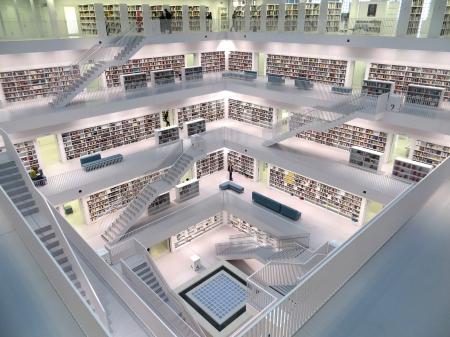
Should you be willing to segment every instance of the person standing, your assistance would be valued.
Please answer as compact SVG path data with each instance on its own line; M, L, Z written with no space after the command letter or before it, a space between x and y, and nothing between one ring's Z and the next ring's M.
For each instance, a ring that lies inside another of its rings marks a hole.
M166 28L169 32L170 35L172 32L172 19L173 15L168 9L164 9L164 10L167 26Z
M231 163L228 165L229 179L231 181L233 181L233 176L232 178L233 172L233 167Z
M230 29L230 33L232 31L237 31L237 10L235 9L232 15L232 25Z
M206 30L210 32L212 31L212 14L211 12L207 12L206 15Z

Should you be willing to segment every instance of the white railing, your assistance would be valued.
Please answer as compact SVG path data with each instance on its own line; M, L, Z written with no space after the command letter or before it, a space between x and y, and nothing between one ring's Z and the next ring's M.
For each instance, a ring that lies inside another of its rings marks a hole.
M231 336L261 337L260 331L264 331L265 335L278 336L291 336L299 329L360 269L405 223L419 211L424 204L450 175L450 160L448 158L433 171L417 184L410 187L398 196L365 226L358 231L345 243L333 252L313 269L290 293L260 314L257 318L249 322Z

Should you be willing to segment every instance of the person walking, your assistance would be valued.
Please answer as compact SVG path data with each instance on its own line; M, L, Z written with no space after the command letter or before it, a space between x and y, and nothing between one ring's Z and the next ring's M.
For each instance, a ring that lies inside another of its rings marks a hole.
M168 9L164 9L164 10L167 26L166 28L169 32L170 35L172 32L172 19L173 15Z
M233 174L233 170L234 172L232 164L230 164L228 165L229 179L231 181L233 181L233 176L232 178Z
M232 25L230 29L230 32L234 30L235 31L237 31L237 10L234 10L234 11L232 15Z

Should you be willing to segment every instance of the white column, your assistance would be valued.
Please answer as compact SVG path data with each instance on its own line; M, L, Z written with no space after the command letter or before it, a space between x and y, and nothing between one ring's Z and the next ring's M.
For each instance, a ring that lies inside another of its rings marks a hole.
M412 4L412 0L402 0L401 3L400 7L398 20L396 30L396 36L403 36L407 35L407 32L409 20L409 15L411 11Z
M439 37L441 32L442 24L444 19L446 8L446 0L432 0L428 17L429 24L427 37Z
M306 3L303 1L298 3L298 10L297 27L297 31L301 33L305 32L304 31L305 21Z
M128 18L128 8L126 4L119 4L119 13L121 28L121 33L123 33L129 30L130 28L130 24Z
M320 34L324 34L326 31L327 20L328 8L328 0L321 0L320 5L319 13L318 26L318 33Z
M6 33L6 28L5 26L3 17L1 11L0 13L0 35L2 36L6 36L7 32Z
M368 202L366 198L362 198L361 206L360 209L360 213L358 219L357 225L361 226L364 225L365 216L367 212L367 210Z
M265 2L261 5L260 22L260 30L261 32L265 32L267 28L267 5Z
M95 15L96 23L97 30L99 37L105 37L107 36L106 25L104 10L103 5L101 4L95 3L94 6Z
M229 70L229 59L230 51L225 51L225 69L228 70Z
M244 32L246 32L250 31L250 23L251 19L250 6L250 1L247 1L245 6L244 9Z
M57 15L55 7L54 0L46 0L49 14L50 23L53 35L54 36L59 36L59 29L57 19Z
M284 32L285 30L285 14L286 6L284 1L280 1L279 5L278 6L278 32Z
M352 87L353 76L354 72L355 62L353 59L352 61L348 61L347 64L346 74L344 86L347 87Z
M189 6L185 5L183 5L182 8L182 26L183 32L189 32Z
M202 32L206 32L206 6L200 6L200 31Z
M144 4L142 5L143 25L143 30L145 35L149 35L152 34L152 24L150 7L148 4Z
M58 133L56 134L58 147L60 155L61 160L63 163L67 161L67 158L66 153L64 147L64 143L62 138L62 134L60 133Z
M42 25L41 18L40 14L36 11L36 6L35 8L34 0L30 0L30 4L32 16L34 21L34 28L36 29L36 33L38 33L38 36L42 37L43 35Z

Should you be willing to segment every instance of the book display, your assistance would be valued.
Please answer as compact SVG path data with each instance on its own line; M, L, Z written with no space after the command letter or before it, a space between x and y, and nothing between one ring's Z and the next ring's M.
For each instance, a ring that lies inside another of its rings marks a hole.
M367 149L371 149L379 152L384 153L387 141L388 134L384 132L359 127L348 124L343 124L342 126L333 128L327 132L308 131L298 134L297 137L302 138L322 144L343 149L349 149L353 146L359 146Z
M230 213L229 218L229 222L233 228L240 232L244 233L251 237L255 239L255 241L264 246L268 245L274 247L272 248L276 248L279 246L277 238L270 234L257 228L257 227L250 224L236 216Z
M200 118L203 118L207 123L223 119L225 116L225 106L224 99L218 99L220 100L215 100L187 106L177 109L178 123L181 127L186 122Z
M111 67L105 71L106 79L108 88L113 87L121 86L121 75L137 73L145 73L149 82L151 79L151 73L154 71L171 69L175 72L176 76L181 76L182 67L183 69L185 62L184 55L175 55L169 56L137 59L130 60L124 65Z
M326 32L339 32L340 28L341 19L342 3L341 1L329 1L328 4L327 11L327 15Z
M200 31L200 6L189 6L189 30L192 31ZM209 12L209 7L206 7L205 10L206 13Z
M126 91L138 89L147 88L147 75L144 73L134 73L136 74L132 74L122 75L122 77L123 85Z
M417 35L419 31L420 24L423 8L423 6L424 0L412 0L411 11L409 17L407 32L407 35Z
M176 198L175 201L179 203L190 199L195 197L199 195L199 180L197 179L193 179L177 185L175 187Z
M106 29L107 35L115 35L120 34L121 30L120 13L120 5L116 4L112 5L103 5L104 10L105 18Z
M82 35L96 35L98 34L96 18L94 4L86 4L82 5L78 5L78 14L80 25L80 31Z
M305 5L305 18L304 31L307 32L317 32L318 28L320 9L320 3L316 3L311 1L312 0L308 0Z
M157 197L148 207L148 216L153 215L158 213L170 207L170 192L167 192Z
M187 122L186 121L187 133L188 137L193 136L191 135L199 134L205 132L206 132L206 124L205 119L201 118L194 120Z
M170 126L158 129L155 130L155 133L156 141L158 145L171 143L176 141L180 139L179 134L179 126L177 125L173 125L175 126Z
M415 161L431 165L435 167L438 165L450 155L450 146L441 145L419 140L417 140L415 146L412 159Z
M154 20L159 20L164 11L163 9L163 5L152 5L151 7L150 5L151 19Z
M395 82L394 92L400 94L406 94L408 90L408 85L412 84L419 85L445 88L444 100L450 101L450 69L443 69L412 66L375 63L371 63L369 68L368 79L376 79Z
M357 146L352 146L350 150L350 154L349 161L351 165L364 169L377 172L379 168L383 154L383 153L367 149Z
M372 96L376 96L381 95L385 93L390 93L394 90L395 83L390 81L374 80L364 80L361 92L364 94Z
M171 237L171 244L174 249L178 248L190 242L196 238L201 236L211 230L223 224L223 217L222 213L217 213L217 214L202 221L195 225L191 226L177 234Z
M62 133L62 138L65 154L68 160L78 158L85 155L103 151L125 145L133 143L153 137L156 129L160 128L160 113L154 113L138 117L86 128L66 132Z
M267 107L251 103L241 101L229 98L229 106L228 117L231 119L265 128L272 128L273 122L273 117L274 109L271 107Z
M250 52L230 51L228 62L228 70L233 71L239 71L252 70L253 58L253 54Z
M183 29L183 24L182 20L183 16L183 9L182 5L173 5L169 7L172 14L172 18L171 23L173 33L174 32L181 32Z
M361 210L362 198L347 192L308 178L296 173L277 167L270 167L270 173L269 184L271 186L330 210L338 214L350 219L356 223L359 219L360 212Z
M440 104L442 102L445 90L444 88L436 87L432 87L419 85L409 84L408 87L405 101L409 103L424 105L434 107L438 107Z
M269 74L280 75L293 79L303 77L315 82L341 86L344 86L345 82L347 66L347 61L341 60L323 59L281 55L267 54L267 68L266 72Z
M231 164L235 173L238 173L250 179L254 179L255 169L255 159L249 156L233 151L229 151L227 155L227 162L229 166Z
M396 158L394 162L393 171L392 169L392 174L395 178L399 178L406 181L415 183L421 180L433 169L432 165L425 164L402 158Z
M266 31L270 32L271 31L277 31L278 29L278 17L279 13L278 4L267 4L267 8L266 13L267 16L266 21Z
M129 5L127 6L128 12L128 17L130 25L130 27L135 27L137 32L143 32L143 18L142 5Z
M175 83L175 74L174 70L170 69L166 70L162 70L154 71L151 74L151 82L156 86L165 85L173 83Z
M96 220L103 216L111 213L124 207L134 199L134 198L147 183L153 182L161 178L161 176L167 172L167 168L162 170L156 171L149 174L109 188L95 193L88 196L87 201L88 211L91 221Z
M28 140L30 141L25 141L17 143L14 143L14 146L26 170L28 171L33 167L38 168L39 170L40 166L38 160L35 146L33 140ZM0 147L0 153L5 151L5 147Z
M199 80L203 79L203 70L202 66L198 66L196 67L191 67L183 68L182 71L182 80L185 81L195 80Z
M8 71L6 72L0 72L0 81L6 101L13 102L22 101L51 96L61 92L73 83L80 75L78 64L72 66L65 66Z
M220 72L225 71L225 52L223 51L219 51L215 52L202 52L201 55L201 66L203 67L203 71L204 73L215 72Z
M208 154L200 160L196 162L196 174L197 180L204 176L220 171L224 169L224 150L219 150Z
M297 30L298 12L298 5L296 4L290 3L286 3L285 6L285 31L295 31Z

